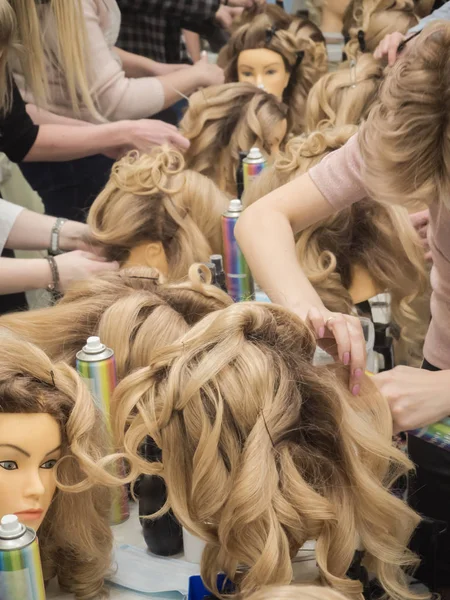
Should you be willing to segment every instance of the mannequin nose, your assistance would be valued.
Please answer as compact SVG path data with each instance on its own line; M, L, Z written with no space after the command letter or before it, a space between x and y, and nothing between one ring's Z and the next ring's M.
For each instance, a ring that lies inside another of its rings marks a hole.
M259 74L256 78L256 86L260 89L265 89L264 85L263 76Z
M25 488L25 496L28 498L39 499L44 495L45 491L45 487L41 478L39 472L29 474Z

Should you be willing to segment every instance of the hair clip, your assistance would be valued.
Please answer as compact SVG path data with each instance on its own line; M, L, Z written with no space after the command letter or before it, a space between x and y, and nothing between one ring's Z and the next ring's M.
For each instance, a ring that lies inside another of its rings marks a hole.
M297 59L296 57L295 69L299 67L301 64L304 58L305 54L304 50L296 52Z
M260 411L267 433L272 444L273 448L275 448L275 445L272 437L269 430L264 414L264 410L262 408Z
M57 388L56 387L55 380L53 369L52 371L51 369L50 374L52 381L53 387Z
M365 32L363 30L359 30L357 36L358 41L361 52L365 52L366 50Z
M273 25L272 27L266 30L266 37L265 44L268 45L270 44L277 30L277 29L276 25Z
M357 82L356 64L356 60L352 59L349 64L350 72L351 88L356 88Z

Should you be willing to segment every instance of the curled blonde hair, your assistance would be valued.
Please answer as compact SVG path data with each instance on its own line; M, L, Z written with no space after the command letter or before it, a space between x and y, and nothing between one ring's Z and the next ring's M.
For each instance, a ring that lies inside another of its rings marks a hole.
M284 586L266 586L248 595L244 596L242 600L346 600L346 597L331 588L317 585L286 585Z
M9 0L16 14L18 25L18 37L23 51L17 52L14 64L14 70L23 76L23 85L30 87L36 104L45 107L49 98L48 80L46 66L51 65L52 69L57 69L58 76L67 90L75 113L80 114L80 102L84 104L93 115L99 116L90 92L89 77L89 54L82 0L55 0L37 7L35 0Z
M311 133L318 129L346 125L359 125L367 116L372 105L376 99L383 76L384 69L380 62L375 60L369 53L359 56L357 60L344 63L341 68L320 78L312 88L308 97L306 108L306 131Z
M236 196L236 171L239 164L239 151L248 152L255 144L266 157L270 156L272 146L275 142L274 131L286 119L287 109L276 97L249 83L233 83L207 88L197 92L190 98L189 107L180 125L181 131L191 144L185 155L187 167L209 178L230 195Z
M106 434L102 429L102 419L88 391L74 370L64 363L55 363L40 349L0 328L0 342L2 349L0 357L0 413L44 413L54 418L60 427L62 442L62 460L56 465L57 479L57 490L47 514L39 530L39 542L45 582L56 576L62 589L75 595L78 600L105 597L104 579L111 566L113 539L109 525L110 497L107 488L90 485L89 480L96 471L95 464L108 451ZM76 493L61 490L67 486L76 486L84 479L83 490Z
M221 253L222 244L220 225L220 217L228 205L228 199L209 179L192 170L184 170L185 164L183 157L178 151L165 147L154 149L152 153L140 155L136 152L131 152L114 165L109 181L90 209L87 221L90 227L92 240L103 248L108 259L124 264L135 246L145 242L160 242L164 249L169 269L169 279L176 280L186 277L191 264L195 262L207 262L211 253Z
M323 64L322 55L325 50L308 38L300 36L297 38L286 29L272 29L273 24L270 18L264 14L260 14L250 22L245 23L233 33L228 43L221 49L218 59L218 63L224 70L226 82L238 82L237 64L240 53L248 49L266 48L281 55L287 71L290 75L289 83L284 91L283 100L288 107L288 130L296 135L303 130L305 106L307 97L311 88L323 72ZM303 53L303 58L299 60L299 52ZM270 30L270 41L266 41Z
M397 31L405 33L419 22L414 11L415 7L414 0L368 0L352 0L347 10L344 26L344 30L349 39L344 49L347 58L354 59L362 52L368 52L373 53L378 45L386 35ZM364 39L364 50L361 46L360 36Z
M83 346L90 335L99 335L103 343L115 351L118 378L122 379L134 369L146 365L150 354L155 350L174 341L205 315L233 303L230 297L215 286L202 283L194 265L190 270L189 281L177 284L167 284L156 270L143 267L136 267L74 283L61 300L52 307L20 313L4 315L0 319L0 327L7 328L39 346L54 360L63 360L74 366L76 354ZM61 337L54 332L61 332Z
M201 565L202 577L208 588L217 594L217 573L223 571L244 593L266 584L288 584L292 579L291 559L307 540L317 540L316 557L322 582L357 599L363 587L345 576L360 542L366 553L366 562L392 598L411 598L401 567L417 562L405 546L420 518L388 490L393 480L412 466L408 459L391 445L392 421L389 406L368 378L362 380L362 394L355 399L348 390L348 369L311 366L316 340L304 322L280 306L248 302L237 304L209 315L171 346L153 357L149 367L132 374L118 386L114 399L117 431L122 434L124 452L138 470L163 477L168 489L168 503L158 514L171 508L185 528L207 542ZM144 436L150 435L162 452L162 462L147 462L138 456L138 449ZM125 424L132 421L124 435Z
M373 198L390 203L403 203L411 206L429 204L436 200L448 208L450 207L450 180L448 176L450 160L450 128L448 114L450 107L450 25L446 22L437 22L426 27L416 39L408 45L388 74L380 90L379 97L359 135L359 141L364 163L363 178L366 186Z
M353 270L356 265L368 272L379 291L389 291L391 295L391 319L400 329L400 336L409 344L409 351L414 358L420 354L427 326L419 317L414 307L416 300L429 293L429 280L425 267L423 250L406 210L402 207L381 204L369 199L365 199L304 230L298 235L296 245L297 256L304 271L329 310L347 313L352 312L354 304L350 292L353 279ZM276 162L262 173L244 196L245 206L307 171L332 151L344 145L357 130L355 126L348 126L320 131L290 140Z

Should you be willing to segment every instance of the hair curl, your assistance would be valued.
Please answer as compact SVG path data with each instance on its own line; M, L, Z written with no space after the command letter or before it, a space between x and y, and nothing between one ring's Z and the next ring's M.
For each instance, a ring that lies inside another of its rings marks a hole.
M402 339L409 343L409 350L413 358L420 355L427 325L418 315L414 307L416 300L429 293L429 279L426 272L422 247L404 207L381 204L369 199L365 199L306 229L298 235L296 245L298 258L306 275L314 286L326 306L333 311L348 313L353 312L354 302L351 296L354 267L359 266L369 273L378 290L391 292L391 319L400 329ZM310 169L332 151L342 147L357 130L355 126L347 126L318 131L308 136L300 136L289 141L284 152L273 165L263 172L244 195L244 202L246 206Z
M274 96L249 83L232 83L208 88L197 92L190 98L189 107L180 125L183 135L190 140L191 144L185 155L186 163L189 168L211 179L222 189L232 196L236 196L236 171L239 164L239 151L248 152L255 144L266 157L270 157L272 145L283 144L285 138L278 140L274 138L278 125L286 120L287 108Z
M209 179L192 170L186 170L183 156L176 150L164 147L154 149L151 154L130 153L114 165L109 181L90 209L87 221L91 230L92 241L103 248L108 259L117 261L123 265L127 260L132 249L141 243L160 242L164 249L169 269L168 277L173 281L186 277L191 264L197 262L207 262L211 253L221 253L222 243L220 224L220 216L227 209L228 199Z
M266 586L248 595L242 597L242 600L346 600L346 597L331 588L317 585L287 585L285 586Z
M90 335L99 335L103 343L115 350L118 379L122 379L134 369L146 365L150 354L155 350L174 341L205 315L231 304L231 298L216 287L201 282L195 266L191 267L189 281L176 284L167 284L155 269L135 267L74 283L61 300L52 307L25 312L5 315L0 318L0 327L7 328L39 346L54 360L63 360L74 366L76 354L83 346Z
M357 60L345 62L341 68L322 77L311 89L306 106L306 131L311 133L319 129L337 126L358 125L366 118L372 105L376 99L383 76L384 67L369 54L363 54Z
M415 7L414 0L368 0L352 0L347 9L344 19L344 35L347 40L344 51L348 59L354 59L363 52L373 53L378 45L386 35L397 31L405 33L419 22L414 11ZM364 48L362 48L358 35L364 39Z
M64 363L55 363L36 346L0 328L0 342L2 349L0 357L0 413L47 413L56 420L60 428L62 440L62 460L56 465L57 481L57 490L48 512L39 530L40 549L45 582L56 576L62 589L75 595L78 600L105 597L104 579L110 568L112 556L113 538L109 525L110 507L110 494L106 488L88 483L91 477L97 478L103 472L95 465L108 451L106 432L102 430L102 419L88 391L74 370ZM74 488L71 494L66 488ZM82 482L81 490L77 489Z
M311 40L302 36L294 36L289 30L277 28L267 43L267 33L272 27L272 21L266 14L259 14L251 22L245 23L233 33L228 43L221 49L218 59L218 63L224 70L226 82L238 82L237 64L240 53L246 50L261 48L266 48L281 55L287 71L290 75L289 83L284 91L283 100L288 107L288 130L295 134L301 133L303 129L306 99L311 88L323 72L323 58L325 50ZM298 52L304 52L303 59L298 61Z
M222 571L245 593L264 584L290 584L292 577L291 558L307 540L317 540L316 554L321 580L335 589L359 599L362 585L345 576L360 543L366 552L366 561L392 599L411 598L401 567L417 562L405 546L420 518L387 490L395 478L412 467L408 459L391 445L392 421L389 406L368 378L362 379L362 394L355 399L348 390L348 370L342 367L312 367L316 339L304 322L280 306L248 302L237 304L207 316L174 344L153 357L149 367L132 374L118 386L114 399L117 431L122 433L125 454L141 471L164 478L168 491L168 503L158 514L172 508L175 515L188 530L208 542L202 558L202 579L217 595L216 574ZM150 435L162 452L162 462L147 462L138 456L138 449L144 436ZM238 566L243 568L242 579L238 574ZM124 425L132 419L126 434Z

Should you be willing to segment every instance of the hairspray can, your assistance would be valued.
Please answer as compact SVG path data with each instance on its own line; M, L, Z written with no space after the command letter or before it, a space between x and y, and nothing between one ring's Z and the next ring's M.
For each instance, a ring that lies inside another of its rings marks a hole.
M423 439L423 440L438 446L450 452L450 416L441 421L420 429L409 432L409 434Z
M252 276L244 256L237 243L234 233L236 223L242 211L242 204L240 200L235 199L230 201L228 209L222 216L222 231L224 254L224 260L226 279L226 286L229 294L235 302L250 300L254 300L254 284Z
M250 151L246 158L243 159L243 168L244 186L246 190L251 183L261 172L266 166L266 162L259 148L255 147L250 149Z
M76 361L77 371L87 384L98 407L102 411L110 438L111 446L110 450L114 451L113 433L110 415L110 404L112 395L117 383L115 358L113 350L102 344L99 337L93 336L88 338L87 343L76 355ZM129 509L126 488L124 486L113 489L112 494L111 525L115 525L124 522L129 516ZM116 475L122 474L118 472Z
M45 590L37 535L34 530L26 527L20 523L16 515L4 515L0 523L0 600L45 600Z

